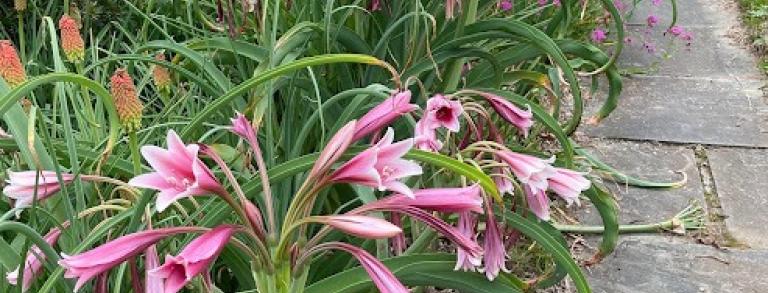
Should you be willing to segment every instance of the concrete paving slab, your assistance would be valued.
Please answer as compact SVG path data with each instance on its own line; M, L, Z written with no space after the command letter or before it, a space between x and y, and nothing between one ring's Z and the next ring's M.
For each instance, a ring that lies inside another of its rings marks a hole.
M712 149L707 151L708 156L719 198L726 218L725 223L728 230L734 238L753 248L768 248L768 218L764 209L768 206L768 175L768 150L754 149Z
M677 0L678 8L677 23L684 24L689 27L694 26L715 26L729 20L728 15L724 15L718 5L713 5L713 0ZM647 16L652 14L658 17L660 27L668 27L672 20L672 1L661 1L659 6L653 5L651 1L642 1L632 10L632 4L625 4L628 13L631 13L625 21L630 25L638 24L645 25ZM624 4L632 1L624 0ZM705 14L709 17L700 17Z
M681 180L683 176L679 172L686 174L688 180L686 185L680 188L663 190L659 189L645 189L632 187L604 180L605 185L614 192L620 207L619 221L624 224L645 223L653 223L669 219L687 206L690 202L695 200L704 205L703 191L696 166L693 150L684 147L676 146L666 146L650 143L643 143L619 141L595 140L590 143L591 152L602 161L628 175L659 182L673 182ZM580 219L584 224L601 224L599 216L590 203L586 201L579 213Z
M762 82L754 82L744 81L740 83L724 80L693 79L670 77L636 77L624 79L624 87L619 106L610 116L597 126L584 125L581 129L590 136L671 142L758 147L768 147L768 106L760 88ZM600 98L588 103L595 105L601 104Z
M600 264L588 269L588 278L595 293L652 293L663 292L686 293L764 293L768 285L768 251L748 250L723 251L709 246L692 243L689 239L678 237L652 236L627 236L622 238L614 253L606 258Z
M698 27L691 27L685 28L693 33L694 39L689 47L684 42L668 34L664 36L662 27L647 34L645 26L628 26L628 34L632 41L626 45L619 60L619 66L633 72L639 70L650 75L659 75L677 77L699 77L707 79L750 80L758 80L762 78L753 55L736 41L726 37L733 35L732 31L720 28ZM652 44L655 48L655 52L651 53L643 46L646 42Z

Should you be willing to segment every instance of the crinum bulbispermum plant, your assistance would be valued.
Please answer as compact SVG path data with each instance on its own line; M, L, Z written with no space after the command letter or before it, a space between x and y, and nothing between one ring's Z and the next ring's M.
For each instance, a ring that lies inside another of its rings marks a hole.
M215 286L209 272L226 245L232 245L249 266L256 288L261 292L303 292L308 275L322 251L341 251L351 254L366 272L370 281L382 292L409 292L407 288L382 261L362 247L357 239L392 239L393 255L405 255L417 245L417 239L408 243L403 234L405 219L410 219L411 230L417 222L432 229L456 246L455 270L469 271L468 277L482 272L490 282L506 271L508 228L493 215L503 206L497 190L511 194L524 192L528 207L541 219L548 219L549 200L545 192L548 188L569 202L578 202L578 195L590 185L581 173L551 166L552 161L509 150L503 144L489 113L474 107L473 101L461 101L457 97L473 94L482 96L504 121L526 135L533 124L531 110L523 110L501 97L486 92L466 91L453 95L435 95L429 99L412 133L396 143L393 129L386 127L400 117L414 112L419 107L411 103L411 91L401 90L394 93L359 119L350 121L333 135L319 154L310 157L311 166L296 192L286 195L275 193L271 186L270 170L265 167L256 129L242 114L237 114L230 129L249 146L261 186L260 197L246 194L231 167L213 147L202 143L185 144L172 129L167 134L166 148L145 145L140 151L153 170L128 181L130 186L155 190L156 223L165 222L166 211L181 201L212 194L225 203L224 218L212 228L192 225L153 227L150 221L152 214L147 210L145 229L118 237L92 249L73 255L66 255L57 263L65 269L64 278L77 278L74 289L79 290L95 279L94 290L102 289L104 276L126 261L131 267L131 283L135 290L150 292L178 292L200 276L200 286L209 290ZM424 174L421 164L403 157L408 154L436 159L444 148L472 155L465 160L474 162L481 169L495 169L495 184L469 183L462 186L439 186L417 189L405 184L407 178ZM329 194L325 191L341 183L370 188L383 192L383 197L334 214L315 214L318 200ZM11 194L22 192L34 194L40 191L47 196L75 180L72 174L63 174L61 182L51 173L14 173L5 192ZM187 243L175 256L162 242L176 234L203 233ZM31 255L26 264L22 286L27 289L41 269L44 258ZM274 196L288 196L290 201L284 211L275 212ZM459 144L452 143L449 134L462 131L472 125ZM62 232L55 228L44 239L51 246ZM495 142L465 137L486 137L480 129L484 123ZM140 277L135 259L144 256L144 278ZM98 180L114 184L117 180L84 175L80 180ZM458 219L455 227L438 215L454 215ZM350 239L329 236L335 230L350 235ZM361 152L349 149L355 143L366 146ZM217 167L212 169L204 163L203 158L209 158ZM159 262L158 252L168 253L163 263ZM484 218L484 229L478 231L478 219ZM7 278L18 284L18 272ZM386 212L390 221L377 217ZM426 151L410 151L413 146ZM487 155L493 162L482 160ZM277 220L276 214L285 215Z

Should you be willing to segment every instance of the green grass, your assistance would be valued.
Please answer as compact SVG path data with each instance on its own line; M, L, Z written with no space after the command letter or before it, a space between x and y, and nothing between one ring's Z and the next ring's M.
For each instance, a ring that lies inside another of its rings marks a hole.
M768 74L768 0L740 0L739 2L742 13L742 21L749 35L749 41L754 50L758 55L760 59L759 67L764 73Z

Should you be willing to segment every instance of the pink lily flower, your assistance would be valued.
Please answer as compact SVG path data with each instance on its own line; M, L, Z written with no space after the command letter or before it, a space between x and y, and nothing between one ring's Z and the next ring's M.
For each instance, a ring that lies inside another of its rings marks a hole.
M369 11L372 11L370 12L381 10L381 5L380 0L372 0L369 5Z
M349 253L355 257L360 263L363 268L368 274L372 281L381 293L408 293L410 292L395 276L387 267L372 255L366 251L358 247L345 243L337 242L324 243L321 249L332 249L341 250Z
M368 135L377 131L390 124L401 116L418 108L418 106L410 103L411 95L411 90L406 90L401 92L397 92L393 95L372 109L359 119L352 140L356 141Z
M330 226L342 231L342 232L362 238L371 239L381 239L393 237L402 234L402 229L385 220L373 217L358 215L333 215L331 216L324 216L314 217L313 221L316 221Z
M46 257L39 247L33 245L29 250L25 260L23 279L21 284L22 288L22 292L26 292L33 282L35 278L39 275L42 270L44 260L45 262ZM57 242L61 234L61 230L57 227L53 227L43 238L47 244L53 246ZM16 269L5 276L9 284L14 285L18 285L19 267L16 267ZM64 226L68 226L68 222L66 222Z
M497 6L503 11L507 11L512 10L513 6L513 4L511 0L502 0L498 2Z
M236 231L238 227L231 225L220 225L196 238L189 243L177 256L167 256L164 264L148 273L166 279L164 293L175 293L180 290L197 275L205 272L213 261L214 261Z
M414 198L407 197L401 194L397 194L386 197L380 200L382 203L394 205L405 205L427 210L449 213L472 212L482 214L484 211L482 207L483 199L480 193L481 191L479 184L475 184L470 186L462 188L435 188L414 190Z
M63 259L58 262L65 269L64 278L78 278L75 287L75 291L79 290L86 282L100 274L108 271L115 266L145 251L148 247L169 236L176 234L197 231L197 228L184 227L156 229L143 231L123 236L88 251L72 256L63 255Z
M355 135L357 126L359 124L356 120L352 120L339 130L337 132L329 141L321 152L310 173L310 177L314 177L326 172L343 154L348 148L354 140L353 136Z
M454 101L447 99L444 95L437 94L428 100L423 120L425 120L426 125L424 126L428 129L436 129L440 127L444 127L453 132L459 132L460 124L458 118L463 113L463 107L459 101Z
M406 177L418 175L422 174L422 168L414 162L400 158L409 151L413 144L413 139L404 140L393 144L394 134L393 130L390 128L379 142L375 145L359 154L336 170L331 176L331 181L342 183L353 183L378 188L380 191L389 190L412 197L413 193L408 186L398 180Z
M546 190L548 183L547 179L555 174L554 168L550 164L554 161L554 157L547 160L543 160L533 156L507 151L496 152L497 157L510 166L510 168L515 176L520 182L541 190Z
M158 253L155 245L150 245L147 249L145 253L145 267L146 271L145 276L145 293L164 293L164 282L163 278L157 277L149 272L155 269L160 265Z
M544 190L525 184L523 185L527 200L527 203L531 211L540 219L546 221L550 220L549 203L549 199Z
M433 152L437 152L443 147L443 143L437 139L437 134L436 129L432 129L428 127L428 122L426 117L418 121L417 122L414 131L414 143L417 149L427 151Z
M514 185L510 179L511 174L508 168L496 168L496 173L493 177L494 182L498 190L502 195L507 194L514 195Z
M461 0L446 0L445 5L445 18L449 20L454 18L455 17L456 5L460 6Z
M498 225L493 215L492 211L489 210L486 220L486 228L483 241L484 243L484 253L483 258L485 274L489 281L493 281L501 271L510 272L506 267L506 250L500 232Z
M455 228L444 221L428 212L412 206L392 204L380 201L376 201L362 206L350 212L349 214L359 214L374 211L384 211L395 212L405 214L425 224L444 236L455 244L461 249L467 252L470 256L479 258L482 254L483 249L478 245L476 241L468 237Z
M562 198L570 205L574 203L580 206L579 197L581 192L590 188L591 182L585 178L583 173L577 172L572 170L560 168L554 168L555 172L552 176L548 178L549 185L549 189L553 191Z
M38 171L29 171L15 172L8 170L9 179L5 181L8 185L3 188L3 193L10 198L15 200L14 206L18 208L23 207L30 206L35 198L35 192L37 192L37 201L45 200L60 190L62 186L71 183L74 179L74 175L71 174L61 173L63 182L59 182L55 172L51 171L40 171L38 176Z
M241 113L237 111L235 118L231 118L232 127L231 131L241 137L247 139L251 139L251 138L255 139L256 136L255 131L250 121Z
M195 144L185 145L173 130L169 130L167 137L168 150L155 146L142 146L141 151L142 155L156 172L139 175L130 180L128 184L138 187L160 190L156 203L157 210L161 212L178 199L199 195L214 194L225 194L224 189L214 176L209 168L198 158L199 146Z
M454 270L472 271L476 271L476 268L480 266L482 261L480 255L473 254L462 248L457 246L457 262ZM459 217L457 229L460 234L476 242L477 242L477 235L475 231L475 228L477 224L477 220L475 216L468 212L459 213Z
M513 125L520 130L524 137L527 137L529 130L534 123L533 119L533 115L530 108L526 110L523 110L504 98L499 96L487 93L483 93L482 95L502 118Z

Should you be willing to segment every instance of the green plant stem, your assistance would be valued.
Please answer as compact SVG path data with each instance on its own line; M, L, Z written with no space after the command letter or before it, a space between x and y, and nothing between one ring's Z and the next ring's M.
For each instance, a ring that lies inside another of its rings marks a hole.
M19 45L20 53L22 61L23 62L27 61L26 60L26 55L25 42L26 44L25 35L23 12L19 11L21 12L18 12L18 25Z
M128 134L129 146L131 154L133 168L134 176L140 175L142 169L141 164L141 159L139 151L138 143L138 139L135 131L130 131Z
M630 233L650 233L673 229L675 225L672 220L650 224L623 225L619 225L619 233L627 234ZM567 225L554 224L554 227L563 232L573 233L594 234L601 234L605 232L605 228L601 226Z

